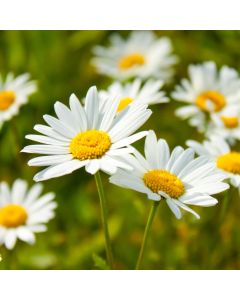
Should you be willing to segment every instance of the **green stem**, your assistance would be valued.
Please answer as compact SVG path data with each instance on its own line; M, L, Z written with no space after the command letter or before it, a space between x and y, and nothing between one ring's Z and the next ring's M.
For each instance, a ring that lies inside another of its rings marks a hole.
M105 244L108 262L111 269L113 269L113 257L111 245L109 232L108 228L107 217L107 204L106 199L103 188L101 179L100 172L97 172L95 175L95 179L98 191L100 201L101 211L101 215L104 233L105 239Z
M150 231L151 226L155 216L157 209L159 205L160 201L154 201L151 208L146 225L143 240L141 246L140 252L138 258L136 266L136 270L139 270L143 259L143 256L146 246L147 239Z

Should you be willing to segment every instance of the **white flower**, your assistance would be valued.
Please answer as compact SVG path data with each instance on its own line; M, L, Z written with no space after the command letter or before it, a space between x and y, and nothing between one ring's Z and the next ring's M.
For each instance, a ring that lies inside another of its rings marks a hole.
M6 78L5 83L0 75L0 124L12 118L13 116L18 114L19 109L22 105L27 103L28 99L28 96L36 91L36 85L34 81L29 81L29 74L23 74L15 78L12 73L9 73Z
M123 170L118 170L117 173L110 177L110 182L119 186L132 189L147 194L149 199L157 201L161 199L165 199L169 207L177 218L181 218L182 214L180 208L192 213L199 219L198 214L188 207L188 205L211 206L216 204L217 200L209 195L216 194L228 188L228 184L221 181L226 178L223 173L217 170L215 164L209 161L204 157L194 158L194 151L190 149L185 150L179 146L174 149L170 155L169 146L164 139L157 140L155 133L151 130L145 141L145 158L135 149L134 155L129 155L124 158L135 168L132 172L127 172Z
M34 176L34 180L37 181L45 180L71 173L75 170L85 166L86 171L91 174L95 174L100 169L110 174L115 173L118 167L122 168L131 169L130 166L122 161L122 156L132 151L127 146L146 135L147 131L133 134L151 115L151 111L146 109L146 105L134 105L130 106L120 113L116 113L119 105L119 99L114 99L110 98L105 105L105 109L99 108L99 98L96 87L91 87L87 94L84 107L73 93L69 100L70 109L61 103L57 101L54 106L58 119L48 115L44 115L44 120L51 126L37 125L33 128L44 135L27 135L26 138L43 144L45 145L33 145L27 146L21 151L29 153L36 153L45 155L30 160L28 164L31 166L50 166Z
M226 178L230 179L230 183L235 187L240 187L240 152L231 150L230 147L224 139L219 136L213 136L207 140L202 143L197 142L192 140L187 140L186 144L193 149L199 155L204 156L211 161L215 163L216 167L220 170L225 174Z
M222 137L222 138L227 140L230 144L234 144L236 140L240 140L240 105L231 105L233 106L229 106L224 109L219 113L215 113L211 114L211 121L207 129L206 134L207 137L216 136L216 135Z
M17 238L32 245L35 241L35 237L34 233L46 231L46 223L54 217L54 210L57 206L55 202L52 201L55 195L52 193L48 193L40 197L42 190L42 184L34 184L28 191L27 182L23 180L17 179L13 184L12 188L11 190L6 182L1 182L0 185L0 245L5 244L6 248L13 249L16 243Z
M170 41L167 37L159 38L156 37L153 32L143 31L133 31L127 40L124 40L120 35L116 34L111 36L111 45L107 48L100 46L94 47L94 52L96 56L93 60L93 64L96 66L99 73L107 75L116 79L123 80L134 77L147 78L152 77L165 80L171 78L173 72L172 67L177 61L176 55L172 55L172 46Z
M190 124L197 127L199 130L204 131L206 124L206 116L210 113L215 112L219 112L229 105L240 102L240 79L237 71L224 65L217 73L215 62L204 62L206 63L195 65L190 65L188 69L189 76L189 80L185 79L181 80L181 85L178 85L172 95L172 97L178 101L186 102L188 105L176 110L176 114L183 119L190 118Z
M132 83L122 84L119 82L115 82L111 85L109 87L106 91L100 91L99 93L101 100L105 101L109 99L109 98L113 98L117 96L121 99L119 104L118 111L121 111L127 107L127 106L137 102L138 103L150 105L160 103L166 103L169 99L166 97L164 92L160 90L163 85L163 81L159 80L149 80L144 84L142 86L142 81L139 79L135 79Z

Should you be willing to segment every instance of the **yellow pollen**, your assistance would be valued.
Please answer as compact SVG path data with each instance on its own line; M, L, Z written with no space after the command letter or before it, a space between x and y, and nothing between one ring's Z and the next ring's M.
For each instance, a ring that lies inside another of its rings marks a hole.
M213 111L218 112L222 110L225 107L226 103L225 97L220 93L216 91L206 91L199 95L196 100L196 105L202 110L206 112L209 112L213 110ZM211 104L213 108L214 109L212 109L208 106Z
M0 111L3 111L8 109L14 102L16 97L14 92L10 91L0 91Z
M26 211L25 208L19 205L14 204L10 204L0 208L0 225L8 228L12 228L17 227L21 225L25 224L26 221L28 216Z
M239 119L236 117L231 117L221 116L221 119L225 126L225 127L230 129L238 127L239 123Z
M135 100L130 97L124 97L126 98L121 99L119 103L119 105L117 111L118 112L122 111L124 109L131 103Z
M230 172L236 174L240 174L240 152L231 152L226 154L225 154L218 157L217 162L217 167L224 170L225 171Z
M185 190L184 184L182 182L177 176L165 170L155 169L157 170L151 170L144 174L143 179L145 185L155 193L162 191L167 194L172 198L177 199L184 194Z
M70 144L70 152L72 153L73 157L78 159L81 160L93 159L102 157L109 149L111 145L111 141L109 136L106 132L102 131L94 130L87 130L89 131L82 132L76 135L72 140Z
M130 54L121 58L119 62L119 68L123 70L129 69L133 67L143 65L145 63L145 59L143 55L139 53L133 53L131 54Z

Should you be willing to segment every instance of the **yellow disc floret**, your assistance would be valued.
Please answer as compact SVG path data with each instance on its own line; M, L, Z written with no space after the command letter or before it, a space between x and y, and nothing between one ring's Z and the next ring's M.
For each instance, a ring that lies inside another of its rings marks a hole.
M180 179L175 175L165 170L155 169L157 170L151 170L144 174L143 179L143 180L145 184L152 192L157 193L160 191L162 191L167 194L172 198L177 199L183 195L185 191L185 189L184 185Z
M131 103L135 100L130 97L124 97L126 98L121 99L119 103L119 105L117 111L118 112L122 111L124 109Z
M226 103L225 96L220 93L216 91L205 91L197 97L196 101L196 105L202 110L206 112L215 111L213 112L218 112L222 110L225 107Z
M70 152L72 153L73 157L78 159L81 160L93 159L102 157L109 149L111 145L111 141L109 136L106 132L102 131L95 130L93 129L94 130L89 130L78 134L73 138L70 144Z
M238 127L239 123L239 119L237 117L233 117L221 116L221 119L224 124L225 127L231 129Z
M0 226L3 226L8 228L12 228L20 226L25 224L26 221L28 216L25 208L19 205L15 204L9 204L0 208Z
M217 162L217 167L224 170L225 171L236 174L240 174L240 153L238 152L231 152L226 154L225 154L218 157Z
M14 103L16 96L14 92L10 91L0 91L0 111L2 111L6 110Z
M121 58L119 62L119 68L123 70L129 69L133 67L143 65L145 63L145 59L143 55L139 53L133 53L128 55L127 55Z

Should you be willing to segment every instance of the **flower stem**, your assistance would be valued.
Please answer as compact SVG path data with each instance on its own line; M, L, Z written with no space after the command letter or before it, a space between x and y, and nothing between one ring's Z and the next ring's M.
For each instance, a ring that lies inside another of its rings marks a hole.
M95 179L98 191L100 201L101 211L101 215L104 232L105 240L105 244L107 256L108 263L111 269L113 269L113 257L111 245L109 232L108 228L107 217L107 204L106 199L103 188L101 179L100 172L97 172L95 175Z
M140 252L138 258L136 266L136 270L139 270L143 259L143 256L146 246L147 239L150 231L151 226L155 216L157 209L159 205L160 201L153 201L153 202L148 218L145 229L144 234L143 240L141 246Z

